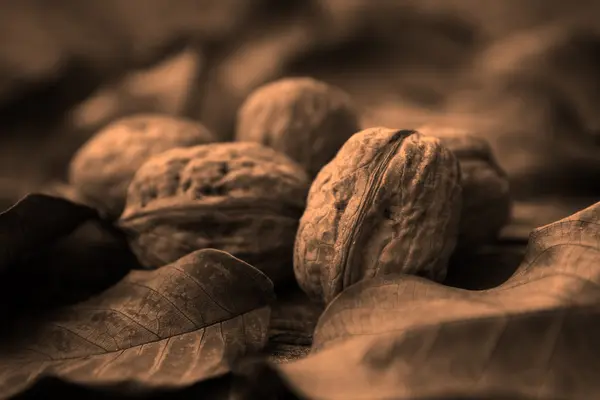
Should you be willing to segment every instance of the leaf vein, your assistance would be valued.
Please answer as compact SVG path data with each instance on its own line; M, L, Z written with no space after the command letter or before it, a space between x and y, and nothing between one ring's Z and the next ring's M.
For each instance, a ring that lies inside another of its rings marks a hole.
M228 309L211 296L203 285L196 278L189 274L187 272L180 268L175 267L174 269L182 273L198 286L198 288L202 290L211 301L223 310L231 315L236 315L232 311Z
M166 352L172 337L168 337L165 341L160 353L152 365L152 366L146 375L150 376L154 375L159 369L161 364L163 361L165 357Z
M160 339L159 335L143 325L130 316L119 310L114 309L92 308L81 308L82 310L93 311L98 311L113 312L123 316L124 317L131 321L135 324L153 335L157 338Z
M176 304L163 294L157 290L149 286L140 283L128 281L127 284L144 288L164 299L167 302L179 313L193 325L195 329L199 329L203 326L200 326L190 317L179 308ZM204 324L204 321L201 322Z
M100 345L93 342L89 339L74 331L66 327L55 322L51 322L51 325L66 331L75 336L92 345L104 351L105 352L109 352L109 350Z

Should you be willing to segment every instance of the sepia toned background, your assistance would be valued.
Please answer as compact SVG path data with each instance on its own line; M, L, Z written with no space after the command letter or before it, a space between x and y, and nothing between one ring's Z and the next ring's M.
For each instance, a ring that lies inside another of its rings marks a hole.
M199 119L226 141L231 138L237 106L253 88L284 75L310 75L346 89L353 96L362 113L365 126L380 125L397 128L415 128L427 123L467 128L490 139L499 161L510 175L516 200L558 202L573 210L590 204L600 193L600 50L600 1L588 0L249 0L55 0L0 0L0 187L3 206L50 181L63 179L71 155L91 134L116 117L139 112L159 112Z

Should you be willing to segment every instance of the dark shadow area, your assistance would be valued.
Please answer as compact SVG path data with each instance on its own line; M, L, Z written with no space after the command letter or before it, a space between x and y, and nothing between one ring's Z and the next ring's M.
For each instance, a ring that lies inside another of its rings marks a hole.
M139 265L131 252L123 235L110 226L97 221L89 221L69 235L49 245L43 247L6 271L0 278L0 313L5 329L9 330L10 322L24 315L30 318L36 315L41 315L67 305L81 302L113 285L125 276L130 270Z

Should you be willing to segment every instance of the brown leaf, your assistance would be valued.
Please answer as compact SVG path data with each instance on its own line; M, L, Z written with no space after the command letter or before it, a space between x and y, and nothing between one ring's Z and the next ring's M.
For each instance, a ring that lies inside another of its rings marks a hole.
M517 272L505 283L495 288L476 292L444 286L418 277L401 275L383 276L351 286L332 302L321 317L315 332L312 354L308 358L278 366L279 371L294 390L311 399L403 399L508 398L585 400L600 396L600 384L596 372L600 367L600 354L597 344L600 328L600 202L569 217L537 229L530 236L527 253Z
M96 218L97 214L95 210L86 206L77 204L61 198L39 194L29 194L22 199L12 207L0 214L0 242L3 248L0 252L0 272L7 270L10 266L37 251L40 247L69 234L84 222Z
M21 314L43 314L58 307L81 302L109 288L126 276L131 269L140 268L122 233L103 221L99 220L92 220L83 224L70 234L57 240L49 245L43 246L34 254L23 262L13 265L3 274L0 283L0 318L3 322L2 332Z
M146 391L169 388L184 388L201 380L227 373L231 361L244 354L261 349L266 340L270 309L269 304L274 298L272 283L263 273L223 251L207 249L192 253L169 265L154 271L133 271L123 280L97 297L59 311L44 321L22 322L11 340L5 340L0 348L0 397L5 398L22 391L42 377L53 376L65 381L92 387L118 386L122 390Z
M512 212L512 222L504 228L500 235L501 240L508 241L527 241L529 235L535 228L567 217L592 202L589 198L574 198L570 199L563 196L560 198L549 198L526 201L519 201L515 203Z

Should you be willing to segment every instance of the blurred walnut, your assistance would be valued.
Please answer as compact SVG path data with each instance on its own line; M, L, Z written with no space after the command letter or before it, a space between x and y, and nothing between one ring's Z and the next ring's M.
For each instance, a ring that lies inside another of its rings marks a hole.
M347 139L360 130L359 119L349 95L339 89L311 78L286 78L264 85L249 96L239 111L237 123L236 140L241 141L255 141L271 147L287 155L305 167L310 177L314 177L325 164L331 160Z
M292 277L292 250L299 219L304 209L309 180L302 168L284 155L256 143L216 143L186 148L173 149L150 159L137 172L128 190L126 208L118 223L128 234L132 248L142 264L148 267L161 267L197 249L214 248L226 251L260 269L277 283Z
M600 59L595 55L600 47L600 35L592 29L588 29L572 21L568 24L544 23L509 35L502 35L492 42L473 60L470 68L462 73L463 89L449 95L446 111L477 116L488 121L486 129L476 129L479 133L487 135L494 147L495 153L512 181L511 190L516 199L524 199L552 194L561 196L587 194L591 186L599 193L594 177L600 171L599 120L596 110L599 100L600 80L596 71L600 66Z
M483 138L463 130L443 126L427 125L418 129L420 133L438 137L444 145L452 151L458 159L461 169L462 202L460 227L456 253L471 252L477 248L496 239L499 232L509 222L511 210L511 201L508 178L503 169L498 165L488 142Z
M117 219L123 210L128 186L138 168L150 157L176 147L187 147L215 141L213 135L201 125L195 122L161 115L141 114L117 120L104 128L79 149L72 159L69 170L69 181L79 191L83 197L87 198L111 219Z

